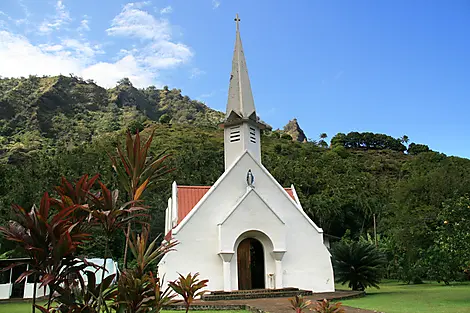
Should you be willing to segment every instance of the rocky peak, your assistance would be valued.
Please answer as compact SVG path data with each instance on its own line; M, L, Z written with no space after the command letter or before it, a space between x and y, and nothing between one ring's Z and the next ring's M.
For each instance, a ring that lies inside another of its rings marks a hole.
M288 134L292 137L294 141L303 142L307 140L307 138L304 132L301 128L296 118L295 118L291 120L284 126L284 132Z

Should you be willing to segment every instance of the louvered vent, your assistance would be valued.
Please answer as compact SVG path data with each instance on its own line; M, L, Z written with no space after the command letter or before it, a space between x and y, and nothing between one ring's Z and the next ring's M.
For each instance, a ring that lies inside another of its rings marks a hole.
M250 142L255 143L256 143L256 130L254 128L250 127Z
M230 129L230 142L236 142L240 141L240 135L241 137L240 130L240 126L236 127L234 127Z

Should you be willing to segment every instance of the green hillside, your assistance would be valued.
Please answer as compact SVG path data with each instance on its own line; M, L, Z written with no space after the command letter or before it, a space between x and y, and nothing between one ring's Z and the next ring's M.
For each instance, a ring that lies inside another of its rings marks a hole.
M100 173L104 182L117 188L117 183L106 152L113 152L117 142L123 139L125 129L142 130L145 136L151 128L157 130L151 152L156 154L166 149L172 156L170 163L175 169L158 190L146 196L151 209L153 237L163 232L163 218L171 182L175 179L179 184L212 185L223 172L223 131L216 126L223 118L223 114L185 96L178 89L134 88L125 78L114 88L106 90L89 81L83 81L77 77L39 77L0 80L0 224L5 223L10 217L10 203L16 203L28 207L37 202L43 192L58 184L61 175L73 180L86 173ZM286 132L268 130L262 134L262 162L283 186L295 185L305 211L326 233L337 237L348 236L355 239L373 234L373 216L376 216L379 245L387 254L389 261L388 276L408 280L419 278L437 278L443 274L437 270L452 254L442 255L443 231L449 232L447 246L454 244L460 238L456 229L442 229L443 221L461 217L470 218L465 206L470 190L470 160L419 149L405 153L406 148L398 140L385 135L366 133L338 134L332 139L332 147L310 141L296 142ZM90 256L100 256L103 249L99 240L94 240L84 253ZM122 256L123 235L115 237L112 254L118 258ZM15 247L0 241L0 254ZM460 247L460 254L470 252L469 247ZM454 210L464 213L455 217Z

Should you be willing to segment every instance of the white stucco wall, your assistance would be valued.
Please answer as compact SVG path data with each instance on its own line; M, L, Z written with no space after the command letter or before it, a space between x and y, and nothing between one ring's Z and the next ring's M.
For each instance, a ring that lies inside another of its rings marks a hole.
M33 299L34 283L26 283L25 286L24 290L24 294L23 298L28 299ZM37 291L36 296L37 298L46 296L49 294L49 290L48 287L44 288L39 288L40 284L39 282L37 285L36 293Z
M256 160L261 161L260 131L258 127L254 126L250 123L243 123L238 125L228 126L224 127L224 147L225 169L228 169L238 158L245 150L248 150ZM233 138L234 132L239 132L239 141L234 141L230 139Z
M249 231L258 230L271 240L261 239L265 251L266 273L274 273L272 249L286 250L282 262L282 287L296 287L317 292L334 291L333 273L329 254L323 243L322 231L308 219L305 214L267 172L250 154L244 153L231 169L226 171L196 207L173 231L173 237L179 241L176 252L169 253L161 260L159 270L161 274L165 274L165 281L177 279L177 272L184 274L200 272L200 277L209 279L208 290L222 290L224 286L222 259L218 256L219 252L233 252L234 254L230 262L232 289L237 290L236 248L241 240L240 236ZM247 195L246 172L251 169L255 177L255 192ZM241 201L244 195L245 199L236 207L237 203ZM235 243L230 249L231 242Z
M12 285L8 283L9 284L0 284L0 300L7 299L9 299L11 294L12 289Z

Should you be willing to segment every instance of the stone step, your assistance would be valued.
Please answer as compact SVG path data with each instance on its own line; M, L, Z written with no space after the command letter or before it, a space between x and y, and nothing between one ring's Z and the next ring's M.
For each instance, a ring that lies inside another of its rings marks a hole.
M203 296L203 300L208 301L225 300L248 299L266 298L285 297L293 297L297 295L307 296L308 295L313 295L312 291L304 290L300 290L296 288L286 288L284 289L278 289L256 290L247 290L228 292L218 291L212 292Z
M240 290L228 291L230 292L220 290L214 291L210 291L210 293L208 293L212 295L229 294L237 294L244 293L242 294L251 293L269 293L273 292L290 291L299 291L299 288L298 288L288 287L290 288L274 289L258 289L244 290Z

